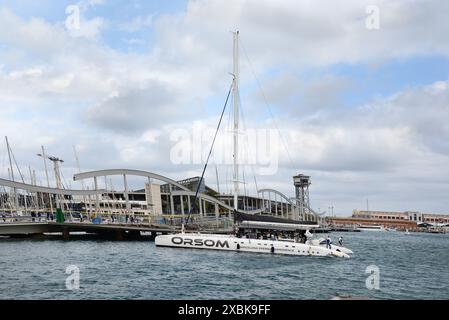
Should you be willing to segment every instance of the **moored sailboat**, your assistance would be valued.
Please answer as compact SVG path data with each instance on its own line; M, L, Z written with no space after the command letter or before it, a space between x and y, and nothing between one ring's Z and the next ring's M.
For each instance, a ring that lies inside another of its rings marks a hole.
M239 80L238 51L238 40L239 34L237 30L234 34L234 53L233 82L227 98L213 142L209 156L212 150L215 140L231 91L233 92L234 104L234 137L233 141L234 149L233 157L234 165L233 183L234 187L234 213L235 233L231 235L192 233L184 233L184 224L181 233L166 235L160 235L155 238L155 245L160 247L191 248L243 252L247 252L303 256L340 257L349 258L352 251L342 247L321 245L319 241L308 239L309 230L318 228L319 224L309 221L298 221L263 215L253 215L240 212L238 207L239 185L239 176L238 153L239 134L238 85ZM192 205L195 206L199 188L208 164L208 158ZM194 212L191 207L190 213Z

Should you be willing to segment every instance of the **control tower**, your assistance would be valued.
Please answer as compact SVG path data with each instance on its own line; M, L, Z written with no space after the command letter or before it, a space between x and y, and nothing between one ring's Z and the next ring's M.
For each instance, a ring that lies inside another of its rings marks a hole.
M296 193L296 201L300 209L299 213L301 218L308 220L308 217L313 217L310 211L309 191L309 187L311 184L310 176L302 175L304 174L300 174L293 177L294 184Z

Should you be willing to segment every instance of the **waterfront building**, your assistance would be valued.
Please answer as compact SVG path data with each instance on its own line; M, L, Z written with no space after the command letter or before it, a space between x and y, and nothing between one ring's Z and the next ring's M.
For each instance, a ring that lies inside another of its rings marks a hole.
M386 228L393 228L407 230L416 229L420 227L442 227L444 228L449 226L449 215L428 213L423 213L416 211L406 211L402 212L394 211L379 211L357 210L353 210L353 213L351 217L332 217L326 218L327 222L333 225L357 226L358 225L380 225Z
M394 212L392 211L372 211L354 210L352 217L355 218L375 220L390 221L412 221L419 225L424 223L429 224L438 224L445 225L449 224L449 215L445 214L423 213L415 211Z

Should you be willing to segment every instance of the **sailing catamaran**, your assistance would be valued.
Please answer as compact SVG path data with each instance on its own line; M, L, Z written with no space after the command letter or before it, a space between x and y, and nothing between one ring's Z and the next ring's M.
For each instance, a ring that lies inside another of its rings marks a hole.
M323 245L320 241L312 239L312 234L308 231L320 227L316 222L291 220L268 216L247 214L240 212L238 206L239 184L238 144L239 116L239 109L238 88L239 82L238 43L239 31L234 33L233 64L233 81L226 100L225 108L232 89L234 106L233 121L234 174L233 172L234 221L236 229L234 234L230 235L214 234L184 233L184 225L181 233L166 235L160 235L155 238L155 246L162 247L208 249L229 251L308 256L325 256L349 258L352 251L346 248L330 245ZM207 166L207 159L203 172L202 180ZM214 137L211 152L215 141ZM198 194L198 188L196 193L195 200ZM196 200L193 204L195 207Z

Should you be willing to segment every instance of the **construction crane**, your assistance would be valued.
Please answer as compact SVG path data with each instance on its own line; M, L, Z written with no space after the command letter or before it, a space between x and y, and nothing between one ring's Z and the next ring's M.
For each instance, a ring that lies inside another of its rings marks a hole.
M57 158L59 157L45 155L45 151L43 147L42 148L43 152L42 154L40 153L36 155L44 159L45 169L47 177L47 182L49 186L48 173L45 160L47 159L53 162L54 168L55 179L56 183L56 187L59 189L63 189L61 180L60 167L60 163L64 163L64 160ZM57 203L57 208L61 208L61 200L59 194L57 197L58 201L56 201Z

